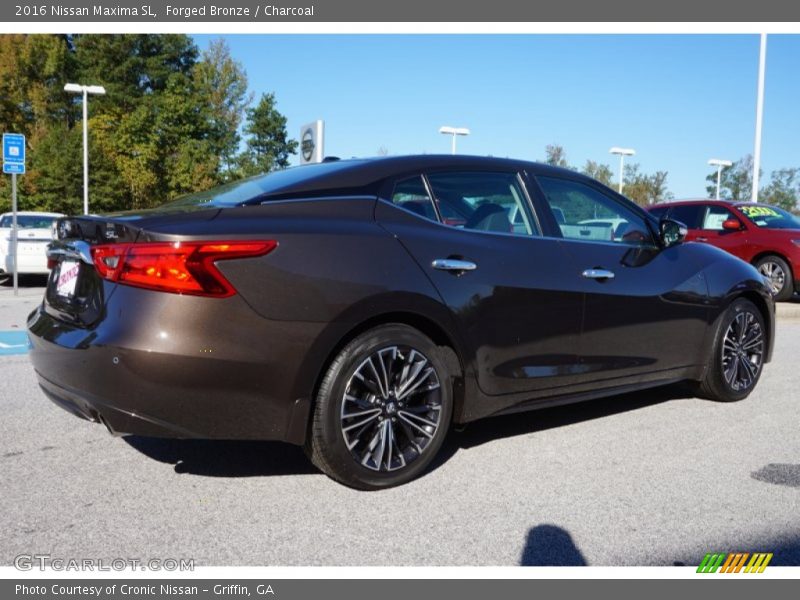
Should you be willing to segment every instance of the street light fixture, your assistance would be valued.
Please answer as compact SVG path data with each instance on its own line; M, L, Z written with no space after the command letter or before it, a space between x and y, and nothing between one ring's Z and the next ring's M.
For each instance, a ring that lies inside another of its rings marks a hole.
M722 167L729 167L733 165L732 161L721 159L710 159L708 162L709 165L718 167L717 168L716 197L714 198L719 199L720 197L721 173Z
M612 154L619 155L620 159L619 172L618 191L621 195L623 187L624 161L624 156L631 156L635 155L635 150L626 148L613 147L608 151Z
M459 128L447 126L442 126L439 130L440 134L452 135L452 139L451 152L454 156L456 153L456 136L466 136L470 134L470 130L467 128Z
M67 83L64 87L64 91L72 93L80 93L83 97L82 101L83 121L83 175L84 183L83 187L84 199L84 215L88 214L88 121L87 117L88 107L88 95L104 95L106 92L103 86L93 85L83 85L71 83Z

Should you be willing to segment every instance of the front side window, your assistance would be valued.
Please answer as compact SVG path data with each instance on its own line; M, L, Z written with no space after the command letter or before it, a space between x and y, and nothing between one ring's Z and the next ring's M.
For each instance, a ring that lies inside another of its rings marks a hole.
M703 220L702 229L707 230L720 231L724 230L723 223L729 219L735 218L730 210L722 206L716 205L712 205L708 207Z
M437 172L427 176L444 224L455 227L479 231L532 236L539 235L518 177L515 173L491 172Z
M544 192L546 200L554 216L563 238L597 242L607 242L637 245L649 245L653 243L650 231L646 224L645 219L615 199L581 182L559 178L536 177Z

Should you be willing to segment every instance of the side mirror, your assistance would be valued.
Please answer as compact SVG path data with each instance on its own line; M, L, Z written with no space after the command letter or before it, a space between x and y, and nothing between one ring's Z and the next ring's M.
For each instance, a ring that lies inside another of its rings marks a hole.
M738 219L734 218L730 218L725 220L722 224L723 229L727 231L738 231L742 228L742 224Z
M659 224L660 240L664 248L681 243L685 238L688 232L688 229L686 225L678 221L670 219L662 219Z

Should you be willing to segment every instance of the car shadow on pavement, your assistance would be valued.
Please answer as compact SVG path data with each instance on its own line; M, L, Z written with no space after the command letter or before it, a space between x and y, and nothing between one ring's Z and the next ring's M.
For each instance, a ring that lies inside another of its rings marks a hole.
M558 526L547 524L542 524L530 529L519 562L520 566L584 566L588 564L582 553L577 547L568 531Z
M155 438L129 435L122 438L131 447L154 460L174 465L175 472L214 477L245 477L290 475L319 473L299 446L281 442L261 441L188 440ZM433 471L445 463L462 448L470 448L499 439L532 433L588 420L601 418L673 400L692 397L692 393L682 386L670 386L553 408L489 418L468 425L464 431L450 433L428 471Z
M47 285L48 275L30 274L20 274L18 277L18 286L21 288L29 288L44 287ZM10 275L5 273L0 276L0 289L13 289L13 277Z
M447 439L434 464L433 469L448 461L459 449L467 449L500 439L533 433L563 426L606 417L659 404L673 400L694 398L694 395L686 385L677 384L556 407L493 417L470 423L461 431L454 432Z
M155 438L138 436L124 436L123 438L131 447L152 459L174 465L175 472L214 477L244 477L294 475L319 473L306 456L300 447L285 443L263 441L189 440Z

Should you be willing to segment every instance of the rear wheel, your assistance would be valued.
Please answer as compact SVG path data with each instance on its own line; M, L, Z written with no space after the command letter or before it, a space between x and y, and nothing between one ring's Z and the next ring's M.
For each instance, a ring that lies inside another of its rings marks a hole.
M755 387L761 375L766 344L766 332L763 318L757 307L750 300L738 299L721 315L715 338L712 354L706 374L699 387L699 391L702 396L719 401L736 401L746 398Z
M768 279L774 297L776 301L784 301L790 299L794 292L794 283L791 269L784 259L776 255L769 255L758 260L755 264L760 273Z
M354 488L370 490L392 487L409 481L423 472L441 447L449 426L452 410L452 385L442 351L433 341L414 328L398 323L369 330L352 341L338 354L325 375L318 394L307 449L313 463L332 478Z

